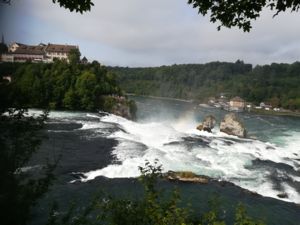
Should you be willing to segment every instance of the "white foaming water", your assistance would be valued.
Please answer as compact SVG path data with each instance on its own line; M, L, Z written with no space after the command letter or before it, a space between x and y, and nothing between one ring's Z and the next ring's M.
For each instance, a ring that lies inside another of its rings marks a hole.
M82 127L78 129L83 130L96 129L100 129L111 128L112 126L111 124L98 122L98 123L86 121L78 121L78 123L82 124Z
M87 181L93 179L98 176L103 176L111 178L118 178L135 177L139 176L138 166L144 166L145 160L153 161L157 158L162 165L165 171L171 170L178 171L182 170L191 171L197 174L207 175L219 179L230 181L242 187L265 196L276 198L278 194L286 193L289 197L282 200L300 203L300 197L299 190L284 182L281 183L282 190L275 189L271 177L273 168L253 165L254 160L263 160L271 162L284 164L299 171L299 161L300 132L290 133L286 138L285 142L288 143L285 147L278 147L271 143L266 143L256 140L246 139L242 139L219 132L210 133L199 131L194 128L197 124L191 120L186 124L181 120L166 124L162 123L138 123L113 115L109 115L100 118L100 122L116 124L122 128L110 134L109 138L117 139L119 143L114 149L112 153L118 162L110 165L104 168L86 173L82 181ZM300 180L300 176L294 175L289 177L296 182Z
M91 114L75 112L64 112L54 111L49 114L50 119L58 120L61 122L79 123L83 126L77 130L90 130L110 138L117 139L119 143L112 152L117 162L98 170L85 173L85 178L81 181L87 181L95 178L98 176L103 176L111 178L119 178L136 177L140 175L138 166L143 166L146 160L152 162L158 158L165 171L171 170L178 171L191 171L195 173L209 176L215 178L232 182L239 186L269 197L278 198L278 194L286 193L288 198L282 200L300 203L300 190L291 183L286 182L287 179L299 184L300 180L299 169L300 171L300 132L292 131L284 133L281 137L274 139L274 143L266 143L256 140L242 139L219 132L217 128L211 133L196 130L195 114L189 112L184 114L176 121L158 122L136 123L114 115L110 115L102 117L96 114ZM273 163L273 166L257 166L252 164L258 159ZM274 176L274 171L276 171L276 179L288 178L280 183L281 190L275 188L276 185L271 177ZM276 163L293 168L294 172L290 174L280 168L275 168ZM39 110L29 110L29 115L39 115L43 112ZM115 129L109 130L109 128L114 128L116 124L121 129ZM276 146L276 144L279 140L280 146ZM82 118L91 118L91 120L81 119Z
M85 116L87 116L87 114L83 112L79 112L61 111L50 111L48 117L49 118L54 119L52 118L57 118L62 119L60 118L68 119L76 117ZM29 109L28 112L29 115L32 116L39 116L43 114L43 111L39 109Z

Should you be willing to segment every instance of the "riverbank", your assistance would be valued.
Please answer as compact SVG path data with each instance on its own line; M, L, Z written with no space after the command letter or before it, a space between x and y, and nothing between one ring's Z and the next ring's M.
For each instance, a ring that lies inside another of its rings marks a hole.
M192 103L195 101L193 100L189 100L176 98L166 97L155 96L147 95L138 95L131 93L126 93L126 96L130 96L145 97L154 99L169 100L178 101Z
M276 111L272 110L258 109L253 108L253 109L250 110L250 113L252 113L264 115L281 116L287 116L300 117L300 112L288 111Z
M251 108L251 110L250 111L246 110L243 112L246 112L261 115L284 116L287 116L300 117L300 112L292 111L277 111L271 110L259 109ZM201 107L206 108L211 108L222 109L217 107L209 106L209 105L205 103L200 103L196 101L198 100L191 99L191 100L175 98L167 97L154 96L142 95L138 95L131 93L127 93L124 95L129 96L145 97L155 99L166 100L177 101L190 103L194 103Z

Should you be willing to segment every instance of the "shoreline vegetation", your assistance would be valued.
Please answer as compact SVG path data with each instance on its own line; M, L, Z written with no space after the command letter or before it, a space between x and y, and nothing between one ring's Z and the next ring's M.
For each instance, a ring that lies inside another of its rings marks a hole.
M108 70L116 74L118 84L126 93L133 93L137 95L156 96L179 99L193 99L199 103L208 102L210 98L219 98L223 95L229 99L237 96L254 105L260 105L260 103L264 103L273 107L293 111L300 110L300 91L299 87L300 81L300 62L295 62L291 64L283 63L273 63L269 65L253 65L245 63L238 59L235 63L223 62L212 62L204 64L184 64L167 66L131 68L127 67L108 67Z
M177 98L167 97L158 96L146 95L140 95L132 93L127 93L124 95L131 96L137 96L150 98L157 99L176 101L186 102L190 103L194 102L194 100L190 100Z
M46 108L57 110L85 110L90 111L101 110L116 114L131 119L135 119L136 106L133 101L126 100L122 97L133 95L159 99L173 100L196 103L203 107L211 96L225 95L229 97L238 94L249 102L258 105L260 101L267 100L269 104L277 108L280 107L285 109L279 111L258 109L252 106L250 113L279 116L289 116L300 117L300 91L296 84L300 82L299 76L294 75L300 73L300 63L286 64L274 64L263 66L257 66L253 69L251 65L239 60L235 63L214 62L205 64L192 64L142 68L106 67L95 61L89 64L81 65L79 59L74 59L69 63L58 60L51 64L35 63L4 63L0 64L1 73L2 77L11 77L12 83L9 88L5 88L2 94L11 99L6 102L13 102L13 106ZM279 86L286 84L294 84L287 89Z
M272 110L256 109L251 109L250 113L252 113L264 115L281 116L285 116L300 117L300 112L294 111L276 111Z
M80 110L93 112L101 110L131 119L135 118L136 107L134 101L128 99L124 96L123 92L117 83L115 75L107 70L106 67L95 61L89 64L79 64L79 57L77 60L68 62L61 60L57 60L50 64L42 63L0 63L0 74L2 78L9 75L10 81L3 79L0 81L1 87L0 97L7 107L12 108L42 108L50 110Z

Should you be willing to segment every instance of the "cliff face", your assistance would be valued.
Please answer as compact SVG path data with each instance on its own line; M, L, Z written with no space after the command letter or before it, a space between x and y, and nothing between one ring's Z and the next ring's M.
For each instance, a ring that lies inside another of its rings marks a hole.
M135 102L126 98L123 96L107 96L103 97L103 110L116 115L132 120L135 120L136 118L136 110L137 110Z

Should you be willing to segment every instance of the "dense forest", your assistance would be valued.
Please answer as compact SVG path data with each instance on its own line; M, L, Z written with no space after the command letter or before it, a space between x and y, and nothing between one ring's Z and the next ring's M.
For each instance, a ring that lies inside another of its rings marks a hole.
M0 64L0 76L12 76L12 82L8 85L1 85L2 100L5 99L10 107L32 107L54 109L85 110L92 110L101 109L109 112L113 106L113 98L110 96L118 96L122 95L121 90L117 84L114 74L106 69L106 67L101 65L95 61L93 63L85 65L77 63L69 63L58 60L52 64L36 63L4 63Z
M238 95L251 102L258 104L263 101L271 103L275 107L283 107L289 109L300 109L300 62L296 62L292 64L280 64L274 63L270 65L258 65L254 67L250 64L246 64L239 60L234 63L220 62L213 62L205 64L195 64L177 65L156 67L140 68L116 67L110 67L109 70L117 74L117 80L122 89L128 93L132 93L140 95L148 95L205 101L209 97L218 96L222 93L226 93L229 97Z

